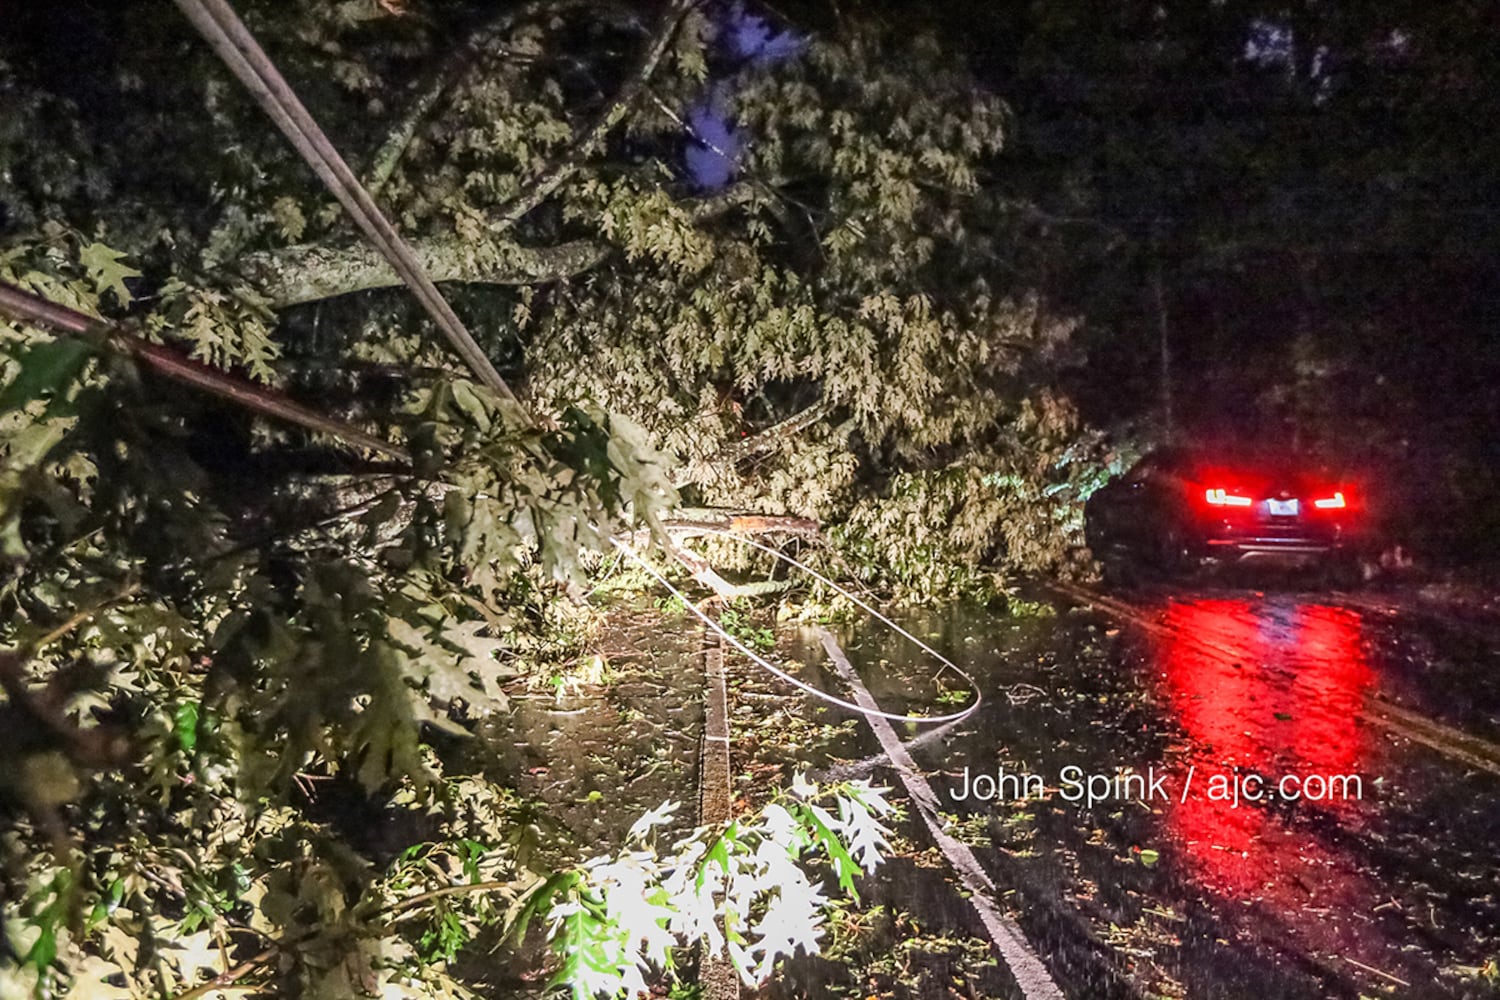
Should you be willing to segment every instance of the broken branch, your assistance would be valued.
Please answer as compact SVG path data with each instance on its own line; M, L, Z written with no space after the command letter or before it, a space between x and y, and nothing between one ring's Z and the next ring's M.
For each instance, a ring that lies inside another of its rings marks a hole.
M693 0L673 0L635 70L619 91L615 99L577 139L532 182L527 190L501 209L496 225L498 230L508 229L549 197L580 169L582 159L592 153L607 133L617 125L646 86L665 54L679 25L693 5Z

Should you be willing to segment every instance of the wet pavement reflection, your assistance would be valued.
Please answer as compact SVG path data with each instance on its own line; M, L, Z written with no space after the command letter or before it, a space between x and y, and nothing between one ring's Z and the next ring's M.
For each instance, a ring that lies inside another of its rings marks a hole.
M1287 826L1270 808L1294 795L1347 815L1355 811L1365 783L1377 777L1364 771L1368 750L1359 714L1374 678L1361 650L1359 614L1318 604L1258 610L1245 600L1171 601L1162 618L1170 633L1162 642L1157 661L1172 713L1191 758L1180 790L1166 810L1166 827L1194 874L1206 887L1233 895L1270 891L1289 904L1304 901L1303 878L1280 870L1289 856L1305 867L1328 865L1331 859L1304 849L1289 854L1269 849L1265 842ZM1204 649L1202 638L1208 636L1219 650Z
M945 643L983 682L990 703L949 737L920 745L913 754L999 884L1016 890L1005 900L1070 996L1267 997L1500 996L1477 972L1500 952L1500 757L1488 765L1500 702L1500 658L1489 641L1458 642L1444 623L1323 595L1217 589L1195 593L1137 592L1113 596L1108 612L1061 603L1058 615L1019 621L964 607L914 618L918 633ZM907 710L928 705L945 689L899 640L851 628L846 648L884 709ZM1044 794L998 801L957 800L965 772L994 771L1042 775ZM1067 776L1152 776L1127 786L1131 794L1087 802ZM910 880L943 876L897 868L885 893L911 897ZM950 912L925 916L966 927L963 902L954 897ZM856 760L871 751L866 733L839 751ZM1006 699L1017 683L1040 688L1041 697ZM1452 732L1482 739L1449 747ZM928 995L895 982L894 995Z

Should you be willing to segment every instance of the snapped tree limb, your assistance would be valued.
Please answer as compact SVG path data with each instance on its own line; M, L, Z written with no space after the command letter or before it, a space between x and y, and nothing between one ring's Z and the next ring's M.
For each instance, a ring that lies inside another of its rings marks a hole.
M421 267L407 243L381 211L227 0L175 0L176 4L226 66L264 110L365 235L387 257L445 337L481 382L525 413L525 409L479 345Z
M679 489L703 481L711 471L734 466L743 461L778 448L787 440L821 420L832 411L832 403L821 397L817 402L746 439L727 446L706 461L692 465L674 486Z
M695 581L713 591L716 599L723 600L760 596L788 589L793 583L788 580L766 580L737 585L725 579L708 561L678 543L684 539L728 531L750 537L777 534L818 539L821 527L815 520L789 515L778 515L719 508L683 508L658 523L656 531L640 530L631 535L630 544L639 548L653 538L662 544L663 551L686 570Z
M247 255L238 262L241 273L267 298L275 309L365 290L398 286L403 282L386 259L369 244L337 245L311 243ZM411 241L417 260L434 281L514 285L538 284L565 279L590 270L608 257L611 247L597 240L578 240L549 247L531 248L500 240L476 245L455 234Z
M453 233L408 241L418 262L434 281L506 285L529 285L564 280L586 272L602 263L614 249L602 240L581 239L545 247L526 247L498 237L494 228L488 241L477 243ZM237 264L242 275L277 309L360 291L397 286L402 280L377 250L368 244L320 243L301 244L244 255ZM695 221L703 221L755 200L756 186L748 183L732 186L711 196L685 202Z

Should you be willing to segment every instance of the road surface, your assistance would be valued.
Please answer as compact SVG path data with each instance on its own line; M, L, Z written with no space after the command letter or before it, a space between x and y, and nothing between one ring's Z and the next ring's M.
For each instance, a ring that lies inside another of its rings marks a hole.
M914 745L912 754L1005 897L1004 901L1069 997L1313 998L1500 996L1493 964L1500 955L1500 620L1399 593L1329 594L1228 589L1097 591L1067 587L1055 593L1055 615L1020 621L962 608L916 618L914 624L978 675L990 702L964 726ZM840 991L902 996L1006 996L1005 976L924 972L920 957L894 973L872 975L806 962L771 992L811 996ZM851 628L844 647L884 710L907 712L958 695L895 636ZM909 923L974 932L941 867L895 862L868 892ZM878 748L863 729L824 754L825 773L847 773ZM798 654L816 669L817 655L806 648ZM899 938L901 917L884 935Z

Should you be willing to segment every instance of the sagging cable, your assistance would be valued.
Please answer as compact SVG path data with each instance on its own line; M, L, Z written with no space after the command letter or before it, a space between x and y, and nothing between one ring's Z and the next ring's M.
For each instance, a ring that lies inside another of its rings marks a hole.
M661 584L709 629L764 670L821 701L860 715L870 715L894 722L931 725L958 722L971 716L982 704L982 692L972 677L947 658L865 602L823 575L781 552L738 534L717 529L703 529L705 533L719 535L757 548L810 575L854 603L938 661L945 670L952 670L968 684L974 695L973 702L961 712L938 716L921 716L901 715L868 708L828 693L796 677L752 650L702 610L637 551L617 538L610 540L617 549Z

